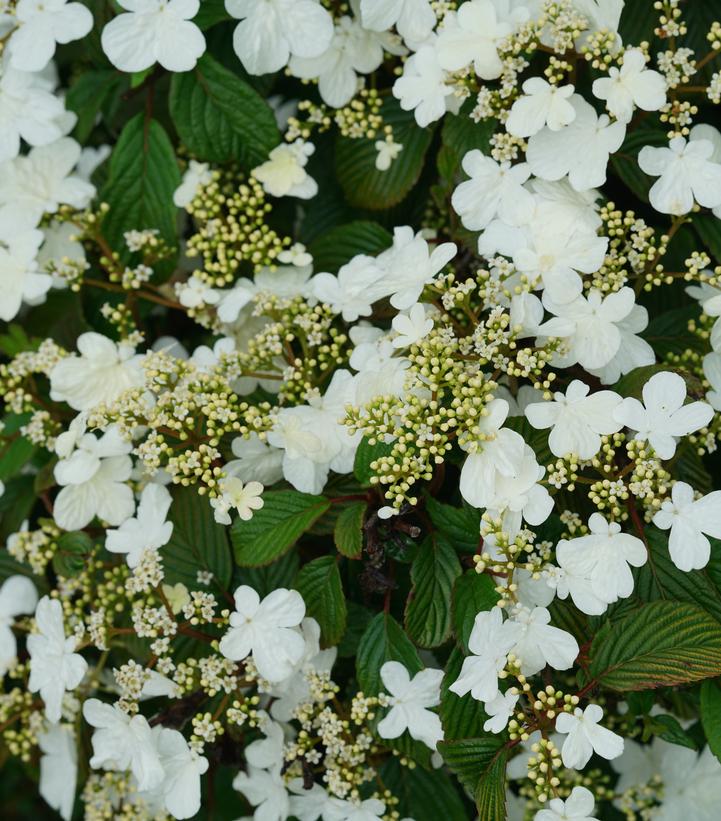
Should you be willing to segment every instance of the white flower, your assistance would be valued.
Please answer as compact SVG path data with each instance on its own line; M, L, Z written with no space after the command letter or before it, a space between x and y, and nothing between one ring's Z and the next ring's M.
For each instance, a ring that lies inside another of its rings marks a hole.
M306 789L302 778L295 778L289 782L288 787L293 794L290 799L290 814L300 821L316 821L321 818L325 821L343 821L346 815L347 802L330 795L321 785L314 783L311 789Z
M63 101L51 92L52 88L43 74L22 72L5 65L0 71L0 162L13 159L19 154L21 138L31 146L46 145L62 137L64 132L61 126L61 120L66 113Z
M99 440L91 434L84 434L78 439L76 449L66 458L60 458L54 469L55 480L63 487L55 499L54 516L57 525L67 531L84 528L96 515L110 525L118 526L133 515L135 504L131 488L126 483L132 473L132 461L128 455L132 446L121 438L116 428L111 426Z
M201 803L201 791L200 776L206 772L209 765L208 760L192 751L182 734L176 730L155 726L152 732L155 746L163 772L162 782L154 788L154 792L159 793L164 807L175 819L186 819L194 817L199 811Z
M231 521L229 514L229 509L235 509L238 513L240 519L247 522L253 517L253 512L262 508L264 503L261 495L264 489L263 485L256 481L251 481L244 485L241 479L232 476L221 479L218 484L220 495L210 500L211 505L214 510L214 520L221 524L229 525Z
M433 328L434 320L426 315L426 308L422 303L417 303L410 308L407 314L399 314L392 320L392 328L398 335L392 341L394 348L405 348L417 343L428 335Z
M384 139L375 142L374 147L378 153L375 162L375 166L378 171L387 171L403 149L403 145L392 140Z
M537 429L552 428L549 438L549 446L552 453L560 457L573 454L584 460L590 459L597 454L601 447L601 436L617 432L623 426L613 418L613 412L622 400L620 396L611 391L601 391L589 396L590 387L579 380L572 380L565 393L555 392L553 401L532 404L526 407L525 414L532 426Z
M354 257L340 268L337 274L319 273L311 279L313 293L318 300L329 305L335 313L340 313L346 322L355 322L360 316L369 316L372 312L372 304L385 296L386 292L383 282L383 270L374 258L361 254Z
M594 752L604 758L610 760L616 758L623 752L624 744L623 738L598 724L603 716L603 710L597 704L589 704L584 711L577 707L573 713L561 712L556 719L556 731L567 736L563 743L561 753L564 766L574 769L582 769L588 762Z
M407 309L417 302L425 286L433 281L440 272L457 253L457 245L448 242L439 244L431 251L421 232L415 233L410 226L395 227L393 246L378 256L377 261L383 270L382 286L390 297L391 305L400 310Z
M685 436L707 426L714 416L713 408L705 402L693 402L684 406L686 395L686 383L680 375L672 372L662 372L654 375L644 385L642 393L643 403L632 397L625 398L614 413L614 418L624 426L635 432L635 439L649 442L660 459L671 459L676 451L677 438Z
M51 397L54 401L65 401L74 409L80 411L89 410L102 403L111 403L125 391L143 384L143 373L140 367L140 357L135 355L134 349L125 343L117 343L95 332L80 334L76 343L80 356L74 354L61 360L50 373Z
M85 208L95 194L95 189L91 184L72 174L81 153L80 144L69 138L63 138L48 145L33 148L28 155L16 157L0 166L0 225L4 235L8 232L21 232L35 227L45 213L55 213L61 204L71 205L75 208Z
M74 223L53 220L48 226L43 228L43 243L37 255L37 265L40 270L52 274L52 282L55 287L65 287L62 277L67 273L71 277L77 270L85 270L89 267L83 245L78 239L81 229Z
M512 33L512 26L508 22L500 20L496 8L491 0L470 0L459 7L457 12L451 11L446 14L436 47L441 67L449 71L458 71L472 65L477 76L485 80L497 79L502 73L503 65L498 53L498 44Z
M545 127L554 132L558 131L573 122L577 114L576 110L569 100L575 89L573 85L558 86L550 84L541 77L532 77L523 83L523 94L513 105L506 123L506 130L514 136L526 138L535 134Z
M377 798L371 798L361 801L346 801L343 821L382 821L386 811L386 806L384 802Z
M23 302L34 303L46 294L52 284L52 277L41 271L37 258L43 238L42 232L34 229L24 231L18 235L12 237L10 230L5 237L4 232L0 232L0 269L3 275L0 297L0 319L8 322L16 316Z
M463 225L470 230L484 230L496 216L504 222L514 225L529 220L533 209L533 195L522 186L530 177L530 169L525 162L513 166L508 162L499 163L475 149L465 154L462 163L463 169L470 179L460 184L454 191L452 197L452 207L461 218Z
M280 588L273 591L261 601L256 591L246 585L241 585L234 593L236 611L230 615L230 626L220 642L219 649L224 656L234 661L240 661L252 653L259 675L271 682L278 682L290 675L304 654L305 644L300 631L296 629L301 623L305 614L305 604L297 591Z
M557 670L565 670L571 668L579 652L578 644L571 634L550 624L551 615L546 608L538 607L531 609L518 605L511 612L511 618L514 623L520 626L519 635L511 651L520 661L522 673L527 676L534 675L548 665Z
M357 74L369 74L379 67L383 61L384 49L395 54L404 54L405 50L390 35L378 33L364 28L358 20L345 15L337 21L333 38L327 49L321 54L315 57L292 57L289 66L292 75L305 79L317 79L320 96L326 104L338 109L348 104L358 90L359 84Z
M278 71L286 65L291 55L306 58L318 57L328 48L334 33L332 18L326 9L316 0L225 0L226 10L234 17L242 19L234 31L233 47L244 67L251 74L259 75Z
M460 108L459 100L455 95L454 86L445 71L440 65L437 51L432 45L426 44L408 58L403 67L403 74L395 82L392 89L394 97L399 100L401 108L406 111L413 110L417 124L422 128L439 119L448 111L456 111Z
M31 692L38 692L45 703L45 715L50 723L57 723L61 717L62 700L65 692L74 690L81 682L87 670L88 665L84 658L75 652L77 640L74 634L66 638L61 601L44 596L38 603L35 613L35 621L37 632L27 636L27 647L30 658L30 675L27 688Z
M710 142L713 147L713 152L709 160L716 164L721 164L721 132L713 126L706 124L697 124L691 130L689 136L689 141L704 140ZM721 204L712 209L713 214L721 220Z
M500 692L491 701L484 703L484 710L489 717L485 722L483 727L484 731L496 734L504 731L510 718L514 714L519 695L509 690L505 694Z
M304 199L308 199L314 197L318 189L316 182L308 175L305 169L308 159L314 152L315 146L300 139L296 139L292 144L282 143L270 152L269 160L252 170L253 176L261 183L265 192L275 197L292 196Z
M126 519L117 530L107 529L105 547L109 552L125 554L129 568L136 567L145 551L156 551L170 540L173 529L173 523L166 520L172 499L167 489L159 484L150 483L143 490L135 517Z
M174 204L180 208L186 208L200 191L214 178L211 170L209 164L190 160L188 167L183 176L181 184L175 192L173 198Z
M510 307L510 322L512 330L522 339L532 336L564 338L575 331L575 324L570 320L554 317L544 321L544 309L541 300L533 294L525 291L512 297ZM540 392L539 398L543 396Z
M579 295L570 302L559 303L544 294L543 304L552 313L561 318L572 321L576 326L566 340L568 351L567 357L563 357L562 366L567 366L578 363L586 369L599 369L610 363L620 348L622 339L620 325L633 311L635 304L635 295L631 288L625 287L604 297L601 292L595 289L588 291L587 296Z
M530 137L526 157L533 173L544 180L559 180L567 174L571 185L576 191L585 191L602 185L606 180L606 173L609 156L620 148L625 136L626 126L619 122L611 123L606 115L598 116L592 106L579 95L575 94L569 100L577 114L572 122L559 130L551 130L548 126Z
M426 669L418 672L411 678L406 668L398 661L389 661L384 663L380 670L380 674L384 687L390 694L390 709L378 725L377 730L382 738L396 739L407 730L412 738L421 741L433 750L444 737L439 716L428 708L440 705L440 689L444 671L435 669Z
M602 383L607 385L616 383L621 376L639 367L655 364L656 360L655 353L652 347L638 334L648 327L648 311L644 306L634 305L629 313L622 319L613 321L615 326L619 332L621 341L616 353L607 364L599 368L589 368L589 373L599 378Z
M38 737L38 745L42 753L40 765L39 793L51 808L55 809L65 821L70 821L74 807L77 776L77 749L72 726L61 724L50 724Z
M596 821L595 817L590 814L594 811L595 802L593 794L586 788L581 786L575 786L566 801L556 797L550 801L547 809L540 809L534 817L534 821Z
M17 656L17 643L12 628L15 618L20 615L31 614L35 611L38 598L34 584L27 577L20 575L14 575L7 578L0 587L0 679L13 665Z
M68 3L64 0L18 0L15 10L17 20L20 24L13 34L7 46L10 58L10 65L15 69L31 72L39 72L46 66L55 54L56 44L65 44L82 38L90 32L93 26L93 17L88 8L77 2Z
M605 611L608 604L612 604L620 598L627 598L633 592L634 580L630 566L639 567L647 562L647 549L639 538L622 532L619 523L606 521L600 513L595 513L588 519L589 535L559 542L556 552L558 564L565 572L565 587L559 587L558 594L565 599L567 589L577 607L585 613L597 615Z
M225 464L224 470L228 476L236 476L244 482L257 481L266 486L274 484L282 478L283 474L282 469L283 451L270 445L253 432L248 438L238 437L231 442L231 451L237 458Z
M644 146L639 153L638 160L641 170L650 175L659 178L650 189L649 198L651 204L658 212L675 215L683 215L692 210L695 201L702 206L710 208L721 206L721 164L711 161L715 146L707 139L696 139L688 142L681 136L672 139L667 147Z
M179 301L184 307L193 308L216 305L221 298L221 292L209 286L207 282L193 274L189 279L182 283L176 284L176 291Z
M118 0L119 5L128 12L117 16L103 28L101 40L103 50L112 64L121 71L132 73L144 71L157 63L172 72L192 71L206 47L205 39L199 28L190 20L199 12L200 0Z
M608 111L622 123L631 122L635 106L645 111L657 111L666 103L666 80L660 73L646 68L646 57L640 49L629 49L624 54L621 68L610 67L608 78L599 78L593 82L593 94L598 98L605 101Z
M88 723L95 728L92 738L93 756L89 760L90 767L121 772L130 771L137 781L138 789L143 790L154 789L162 783L165 774L154 741L152 729L143 714L137 714L131 717L116 705L105 704L97 699L88 699L83 705L83 716Z
M232 783L233 788L242 793L251 805L256 808L253 818L259 821L285 821L289 818L290 810L290 802L283 777L276 771L269 771L248 765L247 772L239 772Z
M507 662L507 656L522 634L522 626L510 620L504 621L501 610L495 606L491 611L482 611L476 615L468 643L470 654L464 660L459 677L448 689L461 697L470 692L473 698L485 702L491 702L498 694L498 673L503 670Z
M676 482L672 489L672 499L663 502L660 510L654 516L653 523L662 530L671 530L669 537L669 553L674 564L682 571L690 571L704 568L710 560L710 543L707 536L721 540L721 491L715 491L696 500L691 486L683 482Z
M436 23L436 17L431 7L429 0L361 0L360 8L363 27L375 31L385 31L395 25L399 34L410 44L421 43L430 35Z

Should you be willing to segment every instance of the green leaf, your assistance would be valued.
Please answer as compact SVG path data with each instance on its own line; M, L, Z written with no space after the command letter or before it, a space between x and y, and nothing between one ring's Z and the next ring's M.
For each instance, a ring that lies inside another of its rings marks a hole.
M176 208L173 202L173 195L180 183L180 175L173 147L163 127L155 120L146 120L142 112L128 122L122 132L110 158L109 177L100 197L111 207L102 224L103 233L113 249L119 252L124 248L123 233L135 229L158 229L162 238L172 247L177 244L176 217Z
M377 223L370 221L359 220L332 228L319 236L311 245L309 250L313 257L315 270L335 273L346 263L358 254L375 255L392 246L393 238L388 231Z
M374 461L383 456L389 455L393 446L382 442L377 442L371 446L368 439L364 437L361 441L356 451L354 466L354 474L358 481L365 487L370 486L371 482L371 478L375 475L371 466Z
M321 644L325 647L337 645L345 632L347 620L347 609L338 564L335 556L324 556L310 562L303 566L296 580L295 587L301 594L306 604L307 615L317 620L321 630Z
M266 160L270 151L282 141L271 109L253 88L206 53L191 72L175 73L172 78L169 103L172 118L181 139L190 152L202 160L217 163L237 160L248 170Z
M428 514L434 526L449 539L457 551L467 553L475 553L479 545L480 538L479 533L482 512L469 506L457 507L440 502L427 495L425 502Z
M225 0L203 0L197 15L193 18L193 22L202 30L205 30L220 22L232 19L226 10L225 5Z
M455 581L462 572L461 565L451 544L442 535L434 534L421 545L411 567L411 579L413 586L405 608L405 627L410 638L421 647L430 648L439 646L449 637L451 629L451 595Z
M487 156L490 152L490 140L497 126L497 121L491 120L476 122L469 117L469 110L473 108L473 104L466 104L458 115L448 114L444 117L441 134L442 146L438 161L440 175L452 182L460 177L462 160L469 151L477 149Z
M453 591L453 619L454 631L457 639L464 649L468 651L468 640L472 631L475 618L479 612L492 610L499 598L492 578L485 574L479 574L474 570L469 570L456 580Z
M408 815L416 821L468 821L468 811L450 774L442 768L429 770L417 767L410 768L402 765L398 757L392 757L385 762L380 771L383 784L400 800L400 807L404 815Z
M231 529L231 537L237 563L242 566L255 567L269 564L288 551L316 520L328 510L330 503L327 498L298 492L293 490L269 491L263 495L264 505L249 521L236 520Z
M358 502L345 507L338 516L334 529L334 542L339 552L348 558L357 559L361 556L363 545L363 526L367 507L365 502Z
M490 736L483 738L471 738L439 742L438 749L448 766L458 777L461 782L472 794L476 795L482 778L490 771L494 764L496 757L502 755L501 751L504 744L503 740L494 736Z
M721 625L706 612L697 606L665 601L659 601L644 606L622 619L605 625L596 636L590 650L590 675L602 685L620 691L650 689L688 683L721 674Z
M417 126L413 113L403 111L396 100L389 98L383 104L381 112L384 123L389 124L393 127L395 141L403 145L403 149L387 171L378 171L375 166L377 152L374 145L378 138L364 139L337 138L335 155L337 176L349 203L354 206L374 210L386 209L402 201L418 180L422 171L426 153L430 145L433 133L433 127L422 129Z
M77 115L77 121L73 134L79 142L85 143L93 130L102 107L109 98L119 96L127 84L127 76L112 69L106 70L95 70L84 73L70 86L66 98L66 107Z
M356 659L357 678L363 692L367 695L376 695L383 689L379 670L386 661L395 660L403 664L412 676L423 668L422 664L415 648L398 623L389 613L379 613L370 622L360 642Z
M464 659L463 653L458 648L454 648L447 662L441 689L441 700L439 713L446 740L481 737L489 735L482 727L488 718L481 703L468 694L462 697L450 691L450 687L459 677Z
M84 532L80 531L64 533L57 541L57 550L53 557L53 567L56 573L64 577L69 578L76 576L84 569L87 554L91 552L93 545L91 538Z
M711 255L715 259L721 259L721 220L710 214L699 214L694 216L692 224L701 240Z
M166 582L170 584L183 583L190 589L198 589L197 574L199 570L213 573L213 584L227 590L231 581L233 569L226 528L216 523L207 497L199 496L195 487L174 489L173 499L168 518L173 524L173 531L169 543L161 548Z
M648 193L654 180L641 170L638 163L638 155L643 146L667 146L668 139L664 131L658 128L640 127L629 134L618 152L611 157L610 169L641 201L648 202Z
M356 657L359 645L367 627L374 615L369 609L351 600L347 602L348 615L346 632L338 646L338 654L339 658L347 658Z
M0 456L0 480L5 481L19 473L23 466L29 462L36 450L36 446L23 436L18 436L8 443Z
M721 688L719 680L707 680L702 683L700 693L700 716L704 732L710 748L714 755L721 761Z
M655 364L634 369L622 377L613 387L614 391L625 397L641 398L643 387L650 378L661 372L675 372L684 378L690 395L703 395L703 390L700 380L688 371L666 364Z
M506 786L505 775L507 760L507 752L504 748L491 760L490 764L481 774L475 794L476 801L479 817L485 821L505 821L507 817L506 796Z
M256 590L263 598L275 589L282 587L291 588L299 570L300 561L297 552L289 552L271 564L255 568L237 568L234 576L233 587L243 584L248 584Z
M677 719L673 715L663 714L647 718L645 730L649 736L656 735L670 743L696 750L698 749L695 742L684 730ZM645 734L643 739L647 741Z
M22 524L29 516L34 507L37 500L37 495L34 488L34 477L30 475L19 475L8 481L5 486L5 490L0 499L0 544L4 543L9 535L20 530Z

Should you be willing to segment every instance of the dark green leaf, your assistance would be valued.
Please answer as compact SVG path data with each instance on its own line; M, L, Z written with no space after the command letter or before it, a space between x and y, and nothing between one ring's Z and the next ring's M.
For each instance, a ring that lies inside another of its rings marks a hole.
M449 539L455 549L460 552L469 553L475 553L479 546L480 538L479 533L481 517L481 512L468 506L458 507L439 502L428 495L426 501L426 509L434 526Z
M106 101L112 96L119 96L127 84L127 76L114 70L95 70L84 73L70 86L66 98L66 107L77 115L77 122L73 133L78 141L85 144L94 127L101 109Z
M721 687L718 679L704 681L701 686L700 699L701 720L705 735L711 750L719 761L721 761Z
M267 104L253 88L206 53L199 61L194 71L173 74L170 95L170 109L178 134L190 152L202 160L219 163L237 160L248 170L266 160L269 154L281 141L273 113Z
M335 273L346 263L358 254L364 254L374 256L389 247L392 243L392 236L386 229L374 222L361 220L333 228L319 236L311 245L309 249L314 259L314 270Z
M249 521L235 520L231 530L231 537L237 562L240 566L255 567L269 564L289 550L306 530L329 508L330 503L325 497L306 494L291 490L269 491L263 495L264 505Z
M36 446L23 436L17 436L4 447L0 459L0 480L4 482L19 473L23 466L29 462L36 450Z
M85 532L77 531L64 533L57 541L57 550L53 557L53 568L58 575L68 578L78 575L85 566L86 558L93 548L93 542Z
M355 457L354 468L354 475L362 485L366 487L371 484L371 478L375 475L371 466L373 461L383 456L387 456L391 451L392 445L381 442L377 442L371 446L367 438L363 438L358 446Z
M507 760L507 750L502 750L491 760L490 764L481 774L475 794L479 817L485 821L505 821L507 817L505 775Z
M469 570L456 580L453 591L453 621L456 638L467 652L468 639L471 633L476 615L482 611L489 611L495 606L499 598L493 580L489 575L476 573L475 570Z
M347 619L347 629L341 641L338 646L338 654L339 658L350 658L356 656L361 639L367 627L374 615L371 611L350 599L347 603L348 616Z
M469 694L461 697L450 691L450 687L459 677L464 659L463 655L459 648L454 648L446 665L441 691L441 701L439 713L446 740L481 737L490 735L482 728L488 717L483 708L483 704L475 699Z
M303 566L296 580L295 587L301 594L306 604L307 615L317 620L321 630L321 644L325 647L337 645L346 630L347 616L346 604L338 564L335 556L323 556Z
M357 677L362 690L367 695L377 695L381 690L380 668L386 661L395 660L403 664L412 676L423 668L422 664L415 648L398 623L389 613L378 613L368 625L359 645L356 660Z
M674 744L696 750L697 746L693 739L686 733L678 721L674 716L666 714L656 715L647 719L646 728L650 735L656 735L669 743Z
M418 767L409 768L400 763L399 757L393 757L384 764L381 770L382 783L399 799L402 812L417 821L468 821L468 811L449 773L443 769L426 770Z
M346 557L353 559L359 558L362 552L363 544L363 526L366 510L366 502L358 502L345 507L339 515L334 528L334 542L339 552Z
M457 776L461 782L472 794L476 795L481 780L492 768L496 758L502 755L503 740L495 736L489 736L482 738L471 738L439 742L438 749L446 763Z
M237 568L234 577L234 587L241 584L247 584L254 588L261 596L266 596L275 589L280 587L291 588L299 569L299 557L297 552L289 552L271 564L255 568Z

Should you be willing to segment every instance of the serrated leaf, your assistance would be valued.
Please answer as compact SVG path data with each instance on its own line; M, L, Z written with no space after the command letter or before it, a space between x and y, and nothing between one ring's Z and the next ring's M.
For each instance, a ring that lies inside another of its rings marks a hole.
M446 665L441 690L441 701L439 709L439 713L446 740L481 737L489 734L484 731L483 726L488 717L483 708L483 704L475 699L469 693L462 697L450 691L450 687L459 677L464 658L460 649L456 647L452 652Z
M18 436L5 445L0 456L0 480L4 482L19 473L23 466L28 463L36 451L36 446L23 436Z
M425 501L427 512L434 526L449 539L454 548L459 552L470 553L475 553L479 545L480 540L479 529L480 531L481 514L479 510L466 506L458 507L439 502L428 495Z
M417 821L438 821L443 818L447 821L468 821L468 811L450 774L442 768L427 770L418 767L410 768L403 766L397 756L386 760L381 770L382 783L400 800L400 807L403 813Z
M180 175L173 147L163 127L156 120L149 120L141 113L128 122L122 132L110 158L109 177L100 197L111 207L103 221L102 231L112 248L120 253L124 248L123 235L126 231L145 228L158 229L162 238L172 247L177 244L176 219L176 208L173 202L173 195L180 183Z
M263 495L264 505L249 521L236 520L231 529L231 537L237 563L242 566L253 567L267 565L288 551L313 523L328 510L330 503L327 498L298 492L291 490L269 491Z
M403 149L387 171L379 171L375 166L377 151L374 145L378 138L363 139L338 138L335 154L337 176L349 203L354 206L374 210L383 210L401 202L418 180L422 171L426 153L430 145L433 133L433 127L422 129L417 126L413 113L404 112L396 100L389 98L383 104L381 112L384 123L392 125L395 141L403 145Z
M220 22L232 19L225 7L225 0L203 0L197 15L193 18L193 22L202 30L205 30Z
M664 601L659 601L644 606L623 619L605 625L596 636L590 650L590 676L603 686L622 691L651 689L689 683L721 674L721 625L705 611L695 605Z
M367 506L365 502L358 502L345 507L338 516L334 529L334 542L339 552L348 558L357 559L361 556L363 545L363 525Z
M271 564L255 568L236 568L233 584L234 588L242 584L247 584L254 588L261 596L266 596L275 589L282 587L291 588L299 570L300 561L297 552L289 552Z
M193 71L173 74L169 100L171 115L179 136L190 152L202 160L218 163L234 160L239 162L248 170L266 160L270 151L280 143L281 139L272 110L258 93L238 76L224 67L208 54L204 54Z
M379 670L386 661L393 660L401 662L408 670L411 676L424 668L415 648L398 623L389 613L379 613L371 621L365 631L359 645L356 660L356 671L359 684L366 695L376 695L383 689Z
M485 821L505 821L507 817L506 794L506 784L505 775L507 760L507 752L504 748L491 761L489 766L481 774L475 794L476 802L479 818Z
M34 477L30 475L19 475L8 481L5 485L4 493L0 497L0 544L4 543L10 534L18 531L33 509L37 500L37 496L34 487Z
M381 442L377 442L371 446L368 439L364 437L359 444L356 453L354 463L354 475L361 484L366 487L370 485L370 481L374 473L371 467L372 462L382 456L386 456L391 453L392 445Z
M504 744L503 740L493 736L482 738L471 738L439 742L438 749L446 763L452 771L456 774L463 785L475 796L481 779L486 772L492 767L496 756L500 755Z
M306 604L307 615L315 619L319 624L321 631L321 644L325 647L337 645L346 630L347 616L346 604L338 564L335 556L323 556L308 563L301 568L294 586L301 594Z
M458 115L448 114L444 117L441 135L443 156L439 155L439 171L442 177L452 180L461 174L461 164L464 157L469 151L477 149L487 156L490 152L490 140L498 124L495 120L476 122L469 116L469 110L474 106L466 104Z
M473 570L469 570L456 579L452 595L453 609L453 622L455 635L464 650L468 651L468 640L472 631L475 618L478 613L491 610L496 604L499 598L492 578L485 574L478 574Z
M73 133L78 142L85 143L92 132L101 109L106 101L112 96L119 96L127 84L127 76L112 69L89 71L80 75L70 87L66 97L66 108L76 114L77 120Z
M199 496L195 487L175 488L168 518L173 524L173 531L169 543L160 549L165 571L165 581L169 584L183 583L190 589L198 589L197 577L198 570L213 573L212 585L227 591L232 578L233 568L226 527L215 523L212 509L207 498Z
M426 648L437 647L447 640L451 631L451 597L454 583L463 571L452 545L441 534L434 534L421 545L411 567L411 580L413 585L405 610L405 627L410 638L419 646Z
M78 531L64 533L57 541L57 550L54 555L52 564L56 573L67 578L73 577L79 574L85 566L86 557L91 551L94 544L86 532Z
M359 220L333 228L319 236L311 245L309 251L314 257L314 270L335 273L346 263L358 254L376 255L388 248L394 242L391 234L379 224L371 221Z
M648 718L646 722L646 731L650 731L650 735L656 735L669 743L695 750L699 749L695 742L684 730L679 722L674 716L666 714L661 714Z
M704 681L701 686L700 697L700 716L704 732L710 748L714 755L721 761L721 687L718 679Z

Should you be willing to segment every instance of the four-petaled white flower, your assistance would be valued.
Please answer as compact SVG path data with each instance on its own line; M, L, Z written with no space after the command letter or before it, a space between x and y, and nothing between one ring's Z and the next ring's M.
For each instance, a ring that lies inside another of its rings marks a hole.
M401 108L406 111L413 110L417 124L422 128L439 119L448 111L458 112L459 100L454 93L454 87L446 72L440 65L437 51L431 44L425 44L408 58L403 67L403 74L395 82L392 89L394 97L399 100Z
M491 701L484 703L484 710L489 717L484 724L484 731L496 734L503 732L507 725L510 718L515 713L515 708L519 698L519 694L510 690L504 694L500 692Z
M421 741L433 750L444 737L439 716L428 708L439 706L440 700L440 688L443 675L443 670L429 669L421 670L411 678L407 669L398 661L388 661L381 666L380 675L384 686L390 695L390 710L378 724L377 731L382 738L397 738L407 730L412 738Z
M403 149L403 145L390 139L377 140L374 145L377 152L377 156L375 162L376 169L380 171L387 171Z
M216 522L227 525L231 523L229 512L232 508L236 510L241 520L248 521L252 518L254 511L262 509L264 502L261 496L264 489L263 485L256 481L251 481L245 484L238 477L230 476L220 480L218 484L220 495L210 500L214 511L214 517Z
M440 66L449 71L458 71L472 65L477 77L486 80L494 80L502 74L503 64L498 53L498 44L512 32L512 26L508 21L500 20L497 9L492 0L470 0L461 5L456 12L451 11L446 14L443 27L438 35L437 48Z
M132 73L145 71L157 62L168 71L185 72L193 69L206 47L205 39L198 26L189 21L199 12L200 0L118 0L119 5L127 11L115 17L103 30L101 40L103 50L112 64L122 71Z
M165 521L173 499L168 490L159 484L150 483L146 486L142 493L135 517L125 520L117 530L109 529L106 533L105 547L109 552L125 554L129 568L136 567L145 551L156 551L170 540L173 530L173 523Z
M84 678L88 665L84 658L75 651L77 647L77 638L73 635L66 637L62 605L59 600L44 596L38 603L35 613L36 632L27 637L27 647L30 658L30 673L28 688L30 692L38 692L45 703L45 715L50 723L58 723L62 714L62 702L65 692L74 690Z
M599 726L599 722L603 716L603 710L597 704L590 704L583 711L577 707L573 713L561 712L556 719L556 732L567 736L563 743L561 754L564 766L575 769L581 769L585 767L594 752L607 760L613 759L623 754L624 742L622 737L603 727Z
M249 765L246 772L240 771L232 783L233 788L243 794L247 800L255 809L254 818L270 821L283 821L289 817L290 811L290 802L285 782L280 772L274 770L270 771Z
M558 86L549 83L541 77L532 77L523 83L523 95L513 105L506 123L506 130L514 136L527 138L539 132L545 126L553 133L571 124L576 117L576 110L569 100L576 90L573 85Z
M633 116L634 106L646 111L657 111L666 103L666 81L660 73L646 68L646 57L640 49L630 49L623 54L622 68L610 67L608 78L599 78L593 82L593 94L598 98L605 101L608 111L622 123L629 123Z
M613 419L613 412L622 400L620 396L612 391L600 391L591 395L589 386L579 380L572 380L565 393L557 392L551 402L534 403L526 407L525 414L532 426L539 429L552 428L549 438L549 446L552 453L560 457L573 454L584 460L590 459L597 454L601 446L601 436L617 432L623 425Z
M405 348L417 343L428 335L433 328L434 320L426 315L426 307L420 303L415 303L406 314L399 314L392 320L392 328L398 335L392 341L394 348Z
M55 809L65 821L70 821L74 807L77 778L77 747L72 725L64 724L51 724L38 735L38 745L42 754L40 761L39 793L51 808Z
M651 176L659 178L650 189L649 198L651 204L658 212L675 215L682 215L691 211L695 200L699 205L713 209L721 205L721 164L712 161L714 146L708 139L687 140L679 135L671 140L668 147L644 146L639 153L638 162L642 171Z
M56 44L65 44L84 37L90 32L93 26L93 18L89 9L81 3L64 0L18 0L15 10L16 17L19 25L12 35L7 46L11 66L16 69L29 72L38 72L45 68L55 54Z
M260 182L267 193L275 197L291 196L306 199L314 197L318 189L317 183L308 174L305 169L309 157L314 153L315 147L310 143L297 139L292 144L282 143L270 152L268 161L253 169L252 174Z
M207 759L191 750L183 735L177 730L157 726L152 729L152 738L163 773L162 781L151 791L149 797L159 797L165 810L175 819L187 819L196 816L201 806L201 777L208 769L209 763Z
M495 606L491 611L482 611L476 615L468 643L468 647L471 654L465 658L458 678L448 689L461 697L470 692L473 698L485 702L492 701L498 694L498 673L503 670L507 662L507 656L522 635L522 626L511 620L504 620L501 610Z
M2 678L15 662L17 655L17 642L12 628L15 618L20 615L28 615L34 613L38 599L37 592L34 585L30 579L21 575L14 575L7 578L0 587L0 678Z
M278 71L287 64L291 55L303 58L311 58L320 56L329 47L334 31L332 16L317 0L229 0L225 0L226 9L232 16L241 20L234 32L233 47L244 67L250 74L260 75Z
M299 627L305 615L305 603L297 591L280 588L273 591L262 600L254 589L245 584L236 589L234 596L236 611L230 615L230 626L220 642L219 649L224 656L234 661L243 660L252 653L255 664L260 676L272 683L280 681L289 676L302 657L305 650L305 643Z
M589 519L589 535L559 542L556 552L557 560L565 575L557 590L560 597L564 598L570 593L575 604L583 612L593 615L603 613L609 605L621 598L627 598L633 592L634 581L630 566L639 567L647 562L647 549L639 538L622 532L619 523L609 522L599 513L593 513Z
M521 672L527 676L534 675L548 665L557 670L565 670L570 668L578 655L579 649L578 644L571 634L550 624L551 615L546 608L538 607L530 609L518 604L511 613L511 621L519 626L518 637L511 651L521 663Z
M670 530L669 541L669 553L672 560L679 569L686 572L703 568L709 563L711 548L708 536L721 540L721 491L714 491L696 500L692 486L682 482L676 482L673 486L671 500L665 500L653 519L653 523L662 530Z
M575 786L566 801L556 797L550 801L547 808L539 810L534 817L534 821L597 821L593 815L595 800L593 795L587 788L580 786Z
M713 409L709 404L699 401L684 405L687 394L686 383L679 374L671 372L663 372L653 375L644 385L642 393L643 403L634 397L626 397L614 412L614 418L624 426L635 432L635 439L649 442L659 458L664 460L671 459L676 452L677 438L685 436L707 426L714 415Z

